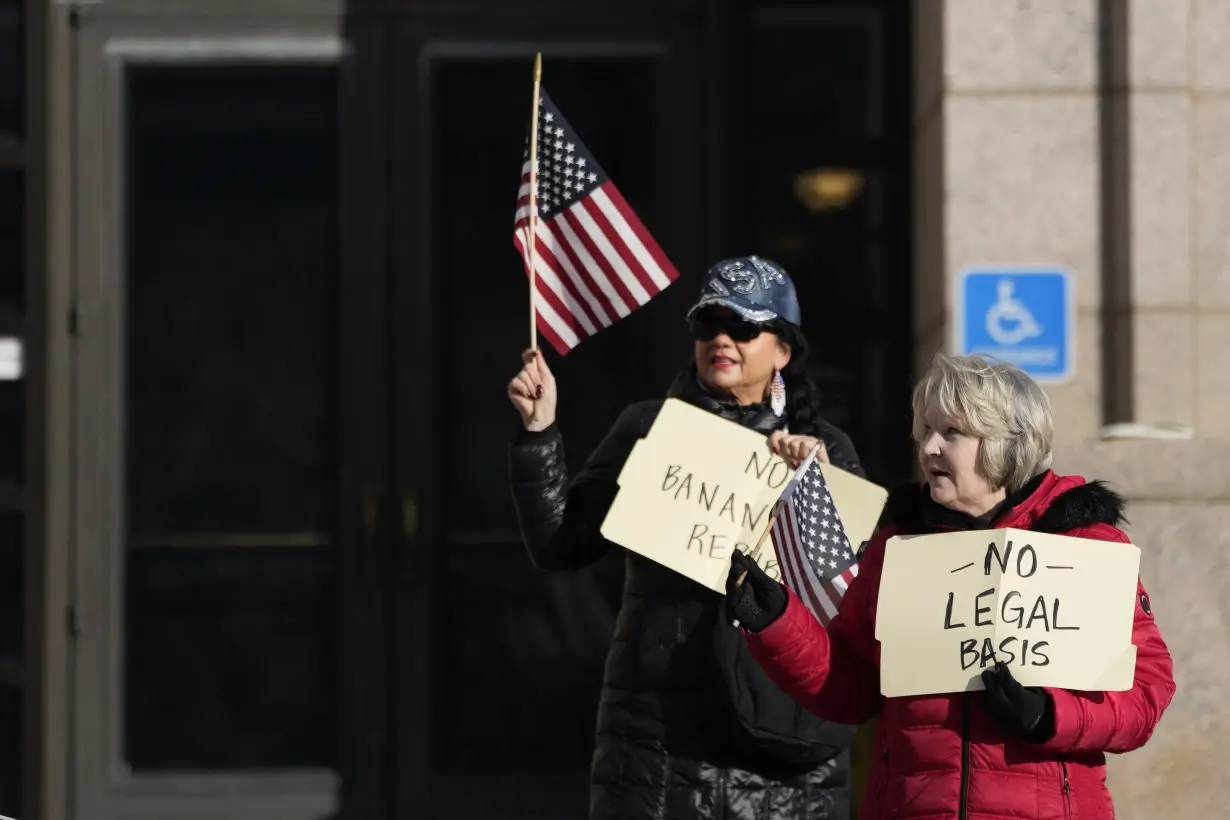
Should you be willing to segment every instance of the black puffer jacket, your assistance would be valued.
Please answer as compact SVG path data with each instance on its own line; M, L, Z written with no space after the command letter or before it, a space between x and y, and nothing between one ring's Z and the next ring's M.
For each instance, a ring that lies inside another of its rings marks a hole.
M606 665L591 771L591 820L843 820L848 817L848 750L854 729L815 719L776 688L751 657L737 630L723 621L720 595L628 550L622 604ZM617 491L617 476L635 441L647 434L663 402L657 399L628 406L576 478L569 482L561 433L554 427L539 433L524 432L509 451L512 487L523 537L535 566L545 570L574 571L598 561L613 544L600 536L600 527ZM669 393L765 434L788 423L762 404L745 407L717 402L685 373ZM850 438L837 428L819 420L811 430L791 429L823 438L832 463L852 472L863 473Z

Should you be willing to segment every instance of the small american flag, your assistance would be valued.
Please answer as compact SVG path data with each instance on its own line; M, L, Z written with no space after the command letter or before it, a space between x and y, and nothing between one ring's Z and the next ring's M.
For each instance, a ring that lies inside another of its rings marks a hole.
M780 508L771 531L771 536L785 583L808 607L821 624L827 625L836 614L843 596L858 570L857 560L814 452L798 469L779 500Z
M538 185L536 193L535 253L537 324L543 335L561 355L650 300L678 277L677 271L544 91L540 95L538 142ZM514 243L525 260L526 274L530 273L527 238L529 220L531 168L527 146L520 183L514 229Z

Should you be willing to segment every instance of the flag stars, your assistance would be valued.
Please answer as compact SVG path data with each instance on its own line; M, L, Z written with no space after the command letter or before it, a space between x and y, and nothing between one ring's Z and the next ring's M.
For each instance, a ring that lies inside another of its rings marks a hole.
M801 477L786 508L791 522L780 535L785 538L785 544L777 545L778 549L792 549L810 568L812 577L823 584L856 562L856 558L842 527L835 505L817 465Z
M540 218L549 219L557 211L583 199L593 188L603 183L601 168L591 162L585 147L569 129L568 125L548 101L544 100L540 115L537 166L541 183L537 199Z

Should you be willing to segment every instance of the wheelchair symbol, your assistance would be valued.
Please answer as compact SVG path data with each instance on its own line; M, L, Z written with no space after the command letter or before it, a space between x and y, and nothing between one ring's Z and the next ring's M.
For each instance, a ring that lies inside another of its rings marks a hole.
M997 299L988 310L985 317L986 331L997 344L1008 346L1017 344L1041 335L1043 330L1027 307L1013 296L1014 284L1010 279L1001 279L997 286Z

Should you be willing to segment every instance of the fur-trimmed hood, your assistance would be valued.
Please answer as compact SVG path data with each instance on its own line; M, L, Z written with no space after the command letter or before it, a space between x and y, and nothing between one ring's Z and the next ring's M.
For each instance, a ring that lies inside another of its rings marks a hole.
M890 493L881 517L880 526L891 526L900 531L913 533L944 529L972 530L1005 525L1052 534L1062 534L1098 524L1105 524L1116 527L1126 524L1124 498L1101 481L1087 482L1080 476L1059 476L1049 470L1034 478L1024 487L1009 496L987 515L978 518L949 510L932 501L925 484L910 484L899 487Z

